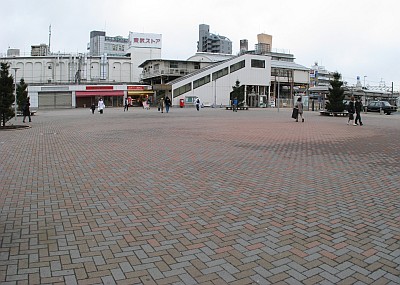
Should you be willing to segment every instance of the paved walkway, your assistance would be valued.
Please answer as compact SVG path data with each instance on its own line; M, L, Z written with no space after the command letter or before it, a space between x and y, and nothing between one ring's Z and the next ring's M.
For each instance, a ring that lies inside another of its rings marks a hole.
M218 109L172 109L169 114L140 109L128 110L107 108L102 116L83 109L52 111L40 111L33 117L30 130L0 131L0 284L329 284L400 284L400 115L363 114L364 127L346 126L347 118L319 116L317 112L306 112L306 123L295 123L290 117L290 110L265 109L234 112Z

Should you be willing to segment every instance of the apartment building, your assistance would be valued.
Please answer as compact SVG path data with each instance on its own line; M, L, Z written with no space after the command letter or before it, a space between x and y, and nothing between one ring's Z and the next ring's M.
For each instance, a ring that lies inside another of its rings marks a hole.
M227 37L211 33L210 33L209 29L210 29L209 25L203 24L199 24L199 39L197 45L197 51L200 52L216 53L227 54L232 54L232 42Z

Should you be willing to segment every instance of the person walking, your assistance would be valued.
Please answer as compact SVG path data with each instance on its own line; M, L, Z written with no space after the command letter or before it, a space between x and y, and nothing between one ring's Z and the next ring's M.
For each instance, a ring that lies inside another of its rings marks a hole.
M101 115L102 113L103 115L103 111L105 107L105 105L102 98L100 98L98 102L98 109Z
M364 125L363 124L361 120L361 111L363 107L363 105L360 98L359 97L356 99L355 106L356 117L355 119L355 123L357 126L359 122L360 126Z
M129 107L128 103L128 99L126 98L125 97L124 106L124 112L127 111L128 111L128 107Z
M165 103L166 113L170 112L169 111L169 109L171 105L171 101L169 97L167 95L165 98Z
M295 103L295 108L299 109L298 110L298 114L297 117L296 122L298 122L298 117L300 116L303 123L305 121L303 115L304 106L302 100L302 99L300 96L297 100L296 105Z
M92 114L94 114L96 107L94 103L92 103L91 106L91 108L90 108L92 112Z
M233 107L232 108L233 112L237 112L238 106L238 100L236 96L233 100Z
M354 96L351 96L350 101L348 105L348 110L349 116L348 120L347 125L351 125L351 123L354 126L358 125L354 123L355 104L354 103L355 99Z
M28 96L27 99L22 109L23 113L23 123L25 123L25 120L28 115L29 121L30 122L31 122L30 105L30 99Z
M161 112L162 113L163 113L165 104L165 102L164 98L160 98L159 105L159 109Z
M201 103L199 98L197 97L195 101L195 105L198 112L200 109L200 103Z

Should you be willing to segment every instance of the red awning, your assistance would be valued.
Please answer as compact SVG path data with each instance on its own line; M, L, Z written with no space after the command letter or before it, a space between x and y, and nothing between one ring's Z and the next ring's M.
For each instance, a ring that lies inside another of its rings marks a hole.
M95 91L76 91L76 97L80 97L95 96L124 96L124 92L123 90L119 90L111 91L112 90L105 91L101 91L97 90Z

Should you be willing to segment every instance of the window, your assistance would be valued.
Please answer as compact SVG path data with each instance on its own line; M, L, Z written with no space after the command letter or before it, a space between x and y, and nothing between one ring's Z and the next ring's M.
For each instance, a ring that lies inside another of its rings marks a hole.
M240 69L245 67L245 60L241 61L230 66L230 72L232 73Z
M266 61L262 60L251 59L251 67L254 68L265 68L265 62Z
M205 76L199 79L194 81L193 84L193 89L195 89L210 82L210 75L206 75L208 76Z
M188 103L194 103L194 102L197 97L195 96L186 96L185 98L185 102Z
M228 74L228 67L225 68L220 70L213 73L212 76L212 80L215 80L224 76Z
M288 76L288 70L284 69L276 68L271 68L271 75L274 76L278 76L283 77Z
M176 62L170 62L170 68L173 69L177 69L178 67L178 63Z
M174 89L173 93L175 98L176 97L179 96L183 94L192 90L192 85L193 84L189 83L187 84L186 84L182 86L175 89Z

